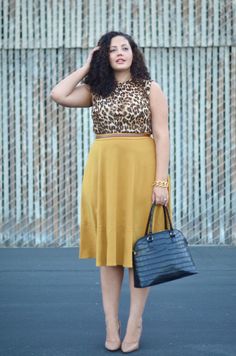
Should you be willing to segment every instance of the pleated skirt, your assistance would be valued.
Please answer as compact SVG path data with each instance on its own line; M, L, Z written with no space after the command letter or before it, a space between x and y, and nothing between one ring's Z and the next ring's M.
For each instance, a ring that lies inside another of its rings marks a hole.
M150 136L114 136L105 138L97 138L92 142L84 170L81 189L80 218L79 258L94 258L97 266L119 266L133 268L132 251L135 241L145 235L146 226L152 202L152 185L156 176L156 152L154 139ZM160 231L165 229L164 220L163 206L158 204L154 211L152 231ZM171 185L170 176L168 176L169 188L168 209L172 220L171 197Z

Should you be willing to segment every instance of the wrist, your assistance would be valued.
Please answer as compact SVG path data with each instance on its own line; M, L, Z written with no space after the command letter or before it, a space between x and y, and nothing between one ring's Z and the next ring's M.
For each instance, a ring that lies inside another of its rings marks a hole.
M168 178L167 178L163 180L158 179L153 182L152 186L154 187L158 186L156 187L168 188Z
M159 186L157 185L153 185L153 189L157 188L168 189L168 187Z
M164 175L166 176L157 176L155 177L155 181L167 181L168 180L168 176Z
M89 72L90 66L89 64L84 64L82 67L83 71L85 71L85 75Z

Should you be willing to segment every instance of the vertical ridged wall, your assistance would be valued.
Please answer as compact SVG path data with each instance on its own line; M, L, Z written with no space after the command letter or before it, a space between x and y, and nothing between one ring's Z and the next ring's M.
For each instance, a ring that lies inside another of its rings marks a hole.
M190 243L236 244L236 100L236 0L124 0L52 1L1 0L0 5L1 26L0 31L0 199L0 246L77 246L79 241L80 196L83 171L90 145L94 137L92 129L91 109L62 108L50 99L50 92L54 85L70 73L84 64L89 52L96 44L100 36L109 30L120 30L131 34L143 51L152 78L159 83L168 98L169 106L169 122L171 142L170 161L170 172L172 183L173 222L175 227L183 230Z

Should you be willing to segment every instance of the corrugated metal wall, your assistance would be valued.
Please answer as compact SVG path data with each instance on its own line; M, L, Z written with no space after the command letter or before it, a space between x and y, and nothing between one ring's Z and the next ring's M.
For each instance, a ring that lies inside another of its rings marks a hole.
M91 109L62 108L50 99L50 91L55 84L67 75L84 64L90 49L95 46L100 36L109 30L120 30L131 34L143 50L152 78L160 84L169 99L169 122L171 139L170 168L172 187L173 222L175 227L183 230L190 244L212 243L217 244L236 244L236 169L236 0L125 0L29 1L25 0L7 1L1 0L0 5L1 26L0 43L0 84L1 94L0 117L0 177L1 181L0 200L0 246L77 246L79 242L80 196L83 171L90 145L94 137L92 129Z

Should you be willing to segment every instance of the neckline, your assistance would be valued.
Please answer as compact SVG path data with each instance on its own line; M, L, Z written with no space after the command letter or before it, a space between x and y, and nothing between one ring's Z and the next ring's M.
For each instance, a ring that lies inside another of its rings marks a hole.
M134 79L131 78L123 82L119 82L115 80L116 84L118 85L122 85L126 83L130 82Z

